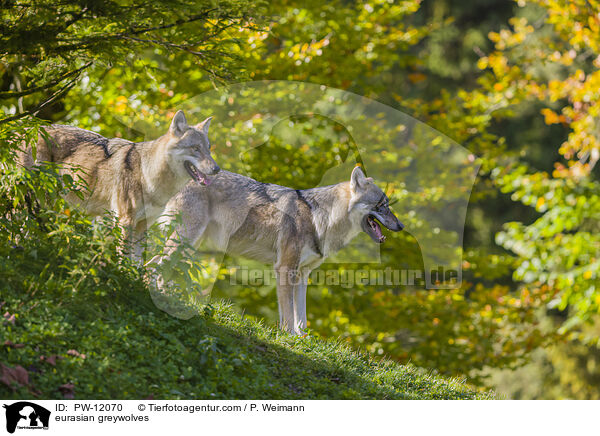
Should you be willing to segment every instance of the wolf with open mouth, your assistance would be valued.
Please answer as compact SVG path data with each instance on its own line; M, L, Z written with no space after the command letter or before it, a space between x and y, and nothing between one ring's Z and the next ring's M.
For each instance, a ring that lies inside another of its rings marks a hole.
M37 144L37 154L33 153L32 147L25 147L18 153L19 163L27 168L50 162L60 164L61 172L80 179L87 188L82 199L75 193L68 194L66 199L75 204L81 203L87 214L93 216L101 216L107 211L113 212L124 232L126 245L125 250L133 259L141 260L143 242L147 228L158 218L169 200L190 181L200 187L208 186L220 169L211 155L208 133L211 117L194 126L188 125L184 113L179 110L173 118L167 133L154 140L137 143L119 138L107 138L94 132L75 127L55 124L44 127Z
M358 166L352 172L350 180L335 185L299 190L277 185L263 183L236 173L221 171L209 187L202 187L195 183L190 183L166 205L164 216L158 220L165 226L176 222L174 217L181 216L181 220L166 247L164 255L153 258L148 264L164 262L177 247L180 238L197 247L206 242L213 249L274 265L277 276L277 290L281 328L293 334L301 335L307 324L306 305L306 294L309 274L331 255L346 245L363 230L377 243L383 243L385 239L380 224L395 233L404 227L390 209L388 197ZM164 277L156 277L160 289L164 284Z

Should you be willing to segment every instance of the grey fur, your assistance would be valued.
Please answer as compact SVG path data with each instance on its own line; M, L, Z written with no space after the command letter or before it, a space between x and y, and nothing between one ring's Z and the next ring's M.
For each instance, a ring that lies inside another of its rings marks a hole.
M357 167L352 173L351 180L334 185L303 190L297 190L272 184L265 184L244 176L222 170L210 187L203 189L190 183L167 204L164 216L159 220L164 224L172 223L177 215L181 213L181 224L167 246L165 252L167 257L176 247L176 240L181 237L197 247L204 241L215 249L274 265L278 280L277 289L281 328L295 334L303 334L302 329L306 327L306 289L309 274L329 256L350 242L361 230L365 230L365 222L368 216L376 214L379 221L392 231L399 231L403 227L388 207L387 198L380 188ZM158 256L149 262L161 263L163 259ZM285 280L291 276L299 276L300 281Z

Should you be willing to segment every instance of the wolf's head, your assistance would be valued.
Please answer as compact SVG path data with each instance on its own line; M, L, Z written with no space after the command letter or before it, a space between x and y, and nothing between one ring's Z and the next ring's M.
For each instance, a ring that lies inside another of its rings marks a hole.
M380 243L385 242L385 237L383 234L379 223L392 231L396 232L405 228L389 208L389 199L381 189L374 183L372 178L367 178L360 167L355 167L351 175L350 186L351 198L349 206L350 216L353 221L360 224L362 230L370 236L375 242Z
M220 171L220 167L215 162L210 153L210 143L208 139L208 133L211 117L194 126L188 126L184 113L180 110L175 115L172 121L167 135L169 136L169 148L168 152L171 162L178 173L182 173L186 172L197 182L203 185L209 185L212 180L210 176L214 176Z

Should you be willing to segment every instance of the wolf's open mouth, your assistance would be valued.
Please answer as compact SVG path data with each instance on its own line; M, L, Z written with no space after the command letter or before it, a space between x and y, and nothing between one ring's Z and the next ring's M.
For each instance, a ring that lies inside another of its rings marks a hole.
M196 166L195 166L189 161L185 161L184 166L187 171L194 180L201 184L206 186L210 185L212 180L207 176L198 170Z
M381 228L375 217L371 215L367 215L363 223L363 229L375 242L379 243L383 243L386 239L382 232Z

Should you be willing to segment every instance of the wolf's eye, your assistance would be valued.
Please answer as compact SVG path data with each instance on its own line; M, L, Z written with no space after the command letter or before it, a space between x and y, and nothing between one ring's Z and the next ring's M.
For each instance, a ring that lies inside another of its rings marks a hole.
M389 205L389 201L385 195L384 195L374 208L378 209L387 208Z

